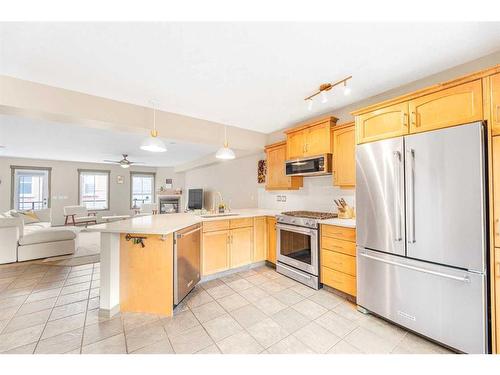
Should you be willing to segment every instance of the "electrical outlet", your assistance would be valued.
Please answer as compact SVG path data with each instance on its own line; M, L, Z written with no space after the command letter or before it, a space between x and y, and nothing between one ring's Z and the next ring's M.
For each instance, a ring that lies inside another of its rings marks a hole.
M287 198L286 195L282 195L282 202L286 202Z
M281 195L277 195L276 198L277 202L281 202Z

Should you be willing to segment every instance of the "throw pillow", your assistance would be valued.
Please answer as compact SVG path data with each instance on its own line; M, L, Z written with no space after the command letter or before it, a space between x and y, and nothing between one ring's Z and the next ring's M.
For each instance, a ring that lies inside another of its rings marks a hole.
M19 216L23 219L24 224L38 223L40 220L34 211L26 211L22 212L19 212Z

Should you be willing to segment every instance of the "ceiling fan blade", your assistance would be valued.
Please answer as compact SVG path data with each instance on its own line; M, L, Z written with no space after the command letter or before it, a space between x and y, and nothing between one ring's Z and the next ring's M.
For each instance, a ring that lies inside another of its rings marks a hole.
M103 160L104 162L115 163L120 163L121 161L107 160Z
M129 164L146 164L143 162L131 162L133 161L129 162Z

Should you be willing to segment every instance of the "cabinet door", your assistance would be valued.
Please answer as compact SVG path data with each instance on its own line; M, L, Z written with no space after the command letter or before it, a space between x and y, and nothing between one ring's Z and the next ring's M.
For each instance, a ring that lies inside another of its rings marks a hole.
M494 235L494 241L495 247L500 247L500 137L492 137L492 158L493 180L493 203Z
M254 248L253 261L257 262L266 260L267 254L267 226L266 217L256 217L254 220Z
M483 119L482 102L482 87L481 80L474 81L443 90L409 101L410 123L410 133L416 133L458 125L481 120Z
M333 172L334 185L346 187L351 187L355 186L355 131L354 126L351 126L334 131L334 174Z
M268 235L268 243L267 260L272 263L276 264L276 218L274 217L267 217Z
M330 127L329 122L317 125L311 127L306 130L305 149L305 156L314 156L321 155L327 153L331 153L332 151L330 136Z
M253 238L253 227L244 227L246 228L230 229L230 268L233 268L245 265L251 263L253 258L254 245Z
M229 256L228 252L229 232L227 229L222 231L216 231L203 233L202 269L203 275L208 275L226 270L229 268Z
M267 165L266 188L268 190L292 190L302 188L303 181L303 177L296 176L292 177L286 176L285 170L286 152L286 145L284 144L281 146L270 148L266 151L267 157Z
M303 157L305 153L305 131L296 131L298 132L289 133L287 136L286 148L287 152L286 151L285 159L290 159Z
M357 144L375 141L383 139L395 137L408 134L408 103L404 102L375 110L371 112L359 115L355 117Z
M490 76L490 98L491 108L490 119L492 131L494 135L500 134L500 73Z

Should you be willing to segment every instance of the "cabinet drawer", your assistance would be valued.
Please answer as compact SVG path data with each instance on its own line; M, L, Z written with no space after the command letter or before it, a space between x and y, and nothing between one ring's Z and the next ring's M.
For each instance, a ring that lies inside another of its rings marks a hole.
M344 292L353 296L356 296L356 278L350 275L337 271L331 269L327 267L321 266L321 282L326 285Z
M211 221L203 222L203 232L208 232L212 231L225 230L229 229L229 220L217 220L215 221Z
M253 226L253 218L242 218L240 219L234 219L230 220L230 228L232 229L236 228L251 227Z
M339 253L325 249L321 249L321 256L320 260L322 266L354 276L356 276L356 257Z
M332 237L322 236L321 243L321 248L345 254L352 256L356 256L356 244L353 242L343 240L339 240Z
M338 239L354 242L356 241L356 233L354 228L347 228L338 226L328 225L322 225L321 228L322 232L322 236L326 236L331 237Z

